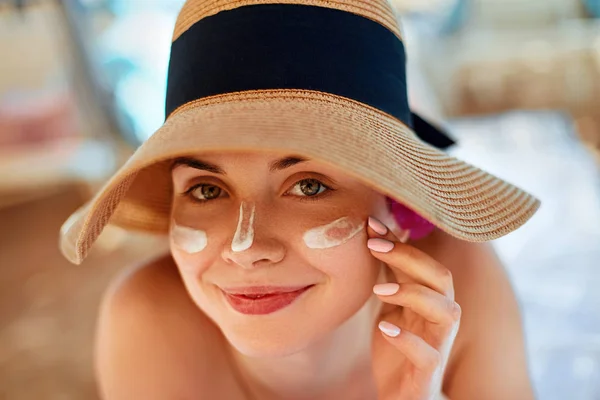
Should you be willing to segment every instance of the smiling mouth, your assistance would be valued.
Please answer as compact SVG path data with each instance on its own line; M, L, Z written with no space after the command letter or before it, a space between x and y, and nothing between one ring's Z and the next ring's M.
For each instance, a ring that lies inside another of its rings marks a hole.
M301 287L251 287L232 289L221 289L224 296L231 307L235 310L243 314L252 315L262 315L269 314L284 308L290 305L306 292L315 285L309 285Z

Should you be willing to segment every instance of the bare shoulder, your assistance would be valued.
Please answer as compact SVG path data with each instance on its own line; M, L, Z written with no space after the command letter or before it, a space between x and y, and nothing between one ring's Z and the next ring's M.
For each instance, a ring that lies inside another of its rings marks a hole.
M451 271L454 281L456 301L460 304L464 311L473 310L479 307L485 306L485 302L475 301L484 299L492 295L503 294L514 299L514 296L506 270L498 258L492 246L488 243L475 243L463 241L438 230L429 237L418 244L419 248L429 254Z
M451 271L455 288L455 298L462 310L461 324L448 365L446 389L451 398L473 398L490 399L511 398L528 399L533 398L529 378L522 322L519 304L507 272L490 244L486 243L473 243L460 240L440 231L437 231L428 238L419 243L418 247L429 254ZM479 397L483 391L489 393L488 397Z
M130 324L159 324L161 331L168 335L175 326L179 332L183 328L198 328L207 333L214 333L212 324L194 304L188 295L172 258L168 255L164 255L149 262L125 270L113 280L104 295L100 315L118 319L126 317ZM128 321L114 320L122 326ZM209 338L208 334L202 337Z
M166 255L146 264L125 271L113 281L103 297L97 328L95 359L99 385L104 398L115 399L143 398L148 399L160 398L187 399L193 392L198 399L198 394L214 388L219 379L226 379L227 366L223 356L220 334L209 319L198 309L188 296L172 258Z
M140 312L140 316L163 318L172 317L174 309L184 308L188 311L194 306L188 296L173 260L169 255L164 255L148 262L126 269L115 277L105 292L103 300L103 308L115 314L126 313L133 311ZM203 314L199 313L197 317L201 318Z

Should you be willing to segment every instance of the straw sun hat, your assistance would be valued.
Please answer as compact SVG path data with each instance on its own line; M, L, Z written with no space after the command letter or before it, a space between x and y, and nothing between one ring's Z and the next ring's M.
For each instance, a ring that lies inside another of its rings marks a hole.
M468 241L488 241L507 234L525 223L539 207L539 200L510 184L452 157L421 139L437 131L412 114L408 104L405 71L405 50L398 21L390 4L385 0L188 0L178 15L172 42L166 101L166 122L130 158L93 198L67 220L61 230L61 251L72 263L81 263L105 226L109 223L128 229L160 233L168 233L171 196L170 166L174 157L209 151L266 150L281 151L318 160L336 166L382 193L404 204L449 234Z

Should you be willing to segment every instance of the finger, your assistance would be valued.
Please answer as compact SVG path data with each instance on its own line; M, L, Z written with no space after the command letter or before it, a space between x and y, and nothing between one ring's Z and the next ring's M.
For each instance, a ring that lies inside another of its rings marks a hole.
M373 286L373 292L384 302L409 308L430 322L441 325L447 326L451 326L460 321L461 313L461 308L456 302L432 289L416 283L404 283L400 285L396 283L386 283Z
M395 274L400 271L416 281L441 293L449 297L454 301L454 291L452 274L448 269L424 252L412 246L399 242L389 230L384 237L372 237L367 241L367 245L373 255L388 265ZM369 226L371 232L377 235L376 231ZM375 219L370 216L369 220L370 224Z
M379 259L389 266L394 273L401 272L405 274L419 283L433 289L442 294L454 299L454 293L453 278L451 273L448 269L420 250L410 245L379 238L372 238L367 241L367 245L374 257Z
M442 361L441 353L439 352L418 336L406 330L402 330L396 326L386 321L381 321L378 325L385 339L393 345L410 360L412 364L418 369L425 372L433 372L441 365Z
M397 241L402 243L406 243L410 236L410 230L398 229L398 235L395 234L392 229L388 228L387 226L377 219L373 217L369 217L368 222L368 229L369 237L377 236L386 237L392 241Z

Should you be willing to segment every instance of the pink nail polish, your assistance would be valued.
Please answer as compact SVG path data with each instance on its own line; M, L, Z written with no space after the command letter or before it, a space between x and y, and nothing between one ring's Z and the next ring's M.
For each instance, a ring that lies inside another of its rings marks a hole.
M397 337L400 333L400 328L390 323L385 321L381 321L378 325L379 329L385 334L388 336L393 337Z
M396 283L386 283L384 284L378 284L373 287L373 291L375 294L382 295L392 295L398 292L400 286Z
M394 243L391 242L387 240L379 238L372 238L368 240L367 244L368 248L372 250L377 252L386 253L390 251L394 248Z
M369 217L368 219L368 223L371 228L377 233L380 235L383 235L387 234L388 229L387 228L384 224L375 218L373 217Z

